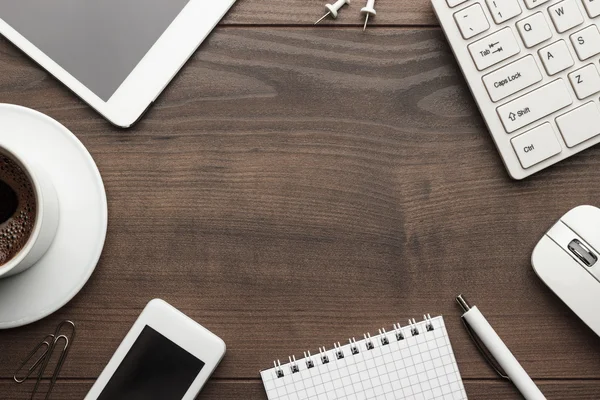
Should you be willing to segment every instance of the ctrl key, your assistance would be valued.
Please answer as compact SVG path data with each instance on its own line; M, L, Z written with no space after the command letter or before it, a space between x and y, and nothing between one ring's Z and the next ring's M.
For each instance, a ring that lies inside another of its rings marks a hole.
M545 123L524 133L512 139L511 142L522 166L526 169L561 152L561 146L550 123Z

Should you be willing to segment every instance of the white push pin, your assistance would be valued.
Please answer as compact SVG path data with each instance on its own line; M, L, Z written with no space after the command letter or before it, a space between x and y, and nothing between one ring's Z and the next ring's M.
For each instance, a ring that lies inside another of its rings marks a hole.
M331 14L332 18L336 19L338 15L338 11L346 4L350 4L350 0L338 0L333 4L326 4L325 6L329 11L315 23L315 25L319 24L325 18Z
M375 0L368 0L366 7L362 8L361 11L362 14L366 14L366 17L364 25L363 31L365 31L368 23L369 18L371 15L374 16L376 15L376 11L374 8Z

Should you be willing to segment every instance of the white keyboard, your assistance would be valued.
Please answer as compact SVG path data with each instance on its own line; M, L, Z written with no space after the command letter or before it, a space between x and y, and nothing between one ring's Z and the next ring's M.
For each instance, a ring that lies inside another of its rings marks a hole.
M600 81L600 0L432 0L435 11L495 142L510 175L516 179L524 178L599 142L600 138L600 111L599 107Z

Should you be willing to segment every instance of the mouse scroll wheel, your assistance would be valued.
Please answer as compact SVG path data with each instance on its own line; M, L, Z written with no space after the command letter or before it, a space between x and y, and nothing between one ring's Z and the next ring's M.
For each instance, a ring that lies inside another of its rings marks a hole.
M592 266L598 261L598 257L590 250L589 250L587 246L577 239L574 239L569 243L568 248L582 263L588 267Z

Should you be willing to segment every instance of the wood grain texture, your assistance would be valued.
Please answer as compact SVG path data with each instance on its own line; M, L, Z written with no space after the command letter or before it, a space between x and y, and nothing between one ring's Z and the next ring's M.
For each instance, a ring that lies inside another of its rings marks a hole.
M212 379L205 387L196 400L267 400L262 384L259 380L247 381L225 381ZM577 380L573 381L553 381L540 381L536 382L544 393L549 399L562 399L587 400L591 399L590 393L600 393L600 383L596 381ZM467 380L464 385L470 399L514 400L520 398L519 394L509 382L485 381L473 381ZM93 384L91 380L78 381L60 380L53 391L52 400L81 400ZM33 384L29 383L18 385L9 381L0 381L0 393L10 392L13 400L29 400ZM44 388L48 383L44 382L40 388Z
M221 22L221 26L234 25L311 25L327 11L323 5L333 2L329 0L238 0L230 12ZM435 25L439 24L434 14L430 0L377 0L375 6L377 13L376 17L369 20L369 26ZM338 26L349 25L362 26L364 22L364 16L359 12L366 4L366 0L352 1L351 6L345 6L336 20L328 19L323 21L322 26Z
M228 345L228 354L214 376L220 379L257 379L259 370L279 359L369 331L427 313L444 315L462 375L469 379L493 379L474 391L470 398L516 398L514 390L495 378L464 333L453 297L462 291L478 305L532 376L549 382L549 399L594 398L600 379L600 341L536 277L528 261L535 243L560 215L578 204L596 204L600 186L600 148L593 148L522 182L510 181L440 30L379 28L364 36L354 29L223 27L211 36L140 123L130 130L116 130L6 42L0 40L0 102L18 103L45 112L72 130L93 154L103 176L109 201L109 229L105 249L97 270L81 293L57 314L26 327L0 332L0 378L8 378L29 349L64 317L78 322L78 336L61 377L68 379L96 378L148 299L162 297L222 337ZM258 382L213 382L209 398L265 398ZM3 386L11 399L22 395L12 386ZM79 397L86 391L77 383L72 384Z

